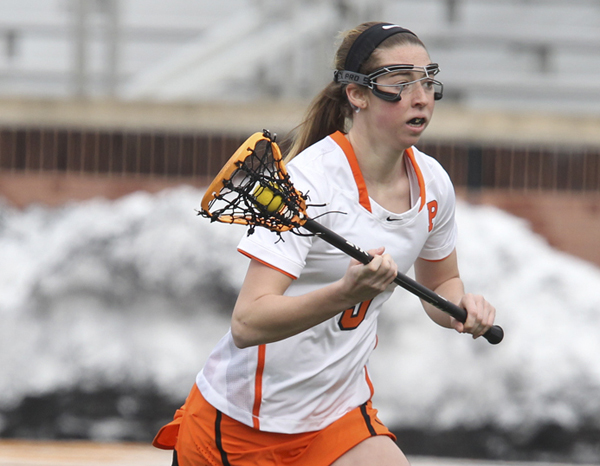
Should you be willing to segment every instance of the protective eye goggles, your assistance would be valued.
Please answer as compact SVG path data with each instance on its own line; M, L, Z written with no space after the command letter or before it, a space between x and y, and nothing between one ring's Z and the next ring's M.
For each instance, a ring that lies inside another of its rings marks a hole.
M402 92L408 93L414 91L418 82L426 92L433 92L434 100L440 100L443 96L443 83L432 78L440 72L439 64L433 63L423 67L402 64L385 66L368 75L346 70L338 70L334 71L334 82L342 84L349 84L353 83L369 88L375 96L390 102L395 102L400 101ZM411 81L391 84L378 83L377 79L383 76L394 73L423 73L423 77ZM380 88L385 88L385 91Z

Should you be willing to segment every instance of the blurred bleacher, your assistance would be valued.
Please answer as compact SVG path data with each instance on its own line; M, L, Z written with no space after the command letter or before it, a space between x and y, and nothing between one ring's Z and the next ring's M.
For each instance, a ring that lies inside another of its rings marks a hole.
M595 0L392 0L224 0L218 1L176 0L3 0L0 7L0 95L54 98L83 97L112 97L117 99L196 102L268 99L305 99L315 94L331 76L330 67L336 33L364 20L385 19L413 29L428 44L433 60L441 63L447 101L472 109L553 112L600 116L600 85L594 77L600 70L600 3Z
M539 217L547 194L553 195L551 206L568 198L564 215L581 212L579 221L600 222L600 83L594 78L600 70L600 2L593 0L242 0L1 0L0 5L0 195L20 207L32 202L59 203L69 198L116 197L135 189L157 190L183 182L202 186L246 136L265 127L282 135L299 123L308 101L331 79L331 65L337 33L366 20L383 20L398 23L415 31L427 43L432 60L440 63L446 93L420 146L445 165L459 191L471 200L493 203L529 219L546 235L551 216ZM552 242L562 248L599 249L570 231L556 234ZM564 246L565 237L576 238L574 246Z

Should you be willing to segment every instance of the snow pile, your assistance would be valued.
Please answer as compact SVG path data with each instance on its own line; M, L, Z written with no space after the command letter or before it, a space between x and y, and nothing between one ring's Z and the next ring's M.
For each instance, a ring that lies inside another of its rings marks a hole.
M195 216L202 192L185 187L154 194L137 193L115 201L98 200L69 204L57 209L32 206L23 212L0 206L0 410L15 407L25 396L48 393L61 389L125 385L149 386L180 399L185 396L210 349L227 329L231 307L248 263L235 249L244 227L215 224ZM496 209L459 204L457 213L460 231L458 250L462 275L469 290L485 295L498 309L498 322L506 331L505 341L496 346L438 327L427 319L417 300L400 288L388 303L380 327L380 343L372 359L371 373L382 418L391 425L432 429L491 425L525 432L548 422L568 428L600 424L600 290L600 269L552 249L523 222Z

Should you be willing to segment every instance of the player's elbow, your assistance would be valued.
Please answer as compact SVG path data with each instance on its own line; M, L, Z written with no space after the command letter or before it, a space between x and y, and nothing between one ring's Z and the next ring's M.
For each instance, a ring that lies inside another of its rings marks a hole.
M252 332L248 325L245 322L234 316L231 323L231 332L234 344L241 349L253 346L260 344L255 337L255 332Z

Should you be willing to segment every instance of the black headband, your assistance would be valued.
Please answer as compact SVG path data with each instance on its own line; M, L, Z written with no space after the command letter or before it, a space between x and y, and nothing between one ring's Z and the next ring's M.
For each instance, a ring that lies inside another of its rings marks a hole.
M394 24L388 23L379 23L370 27L364 31L356 38L349 51L345 63L345 70L350 71L359 72L362 65L379 45L390 36L400 33L409 33L416 37L414 33L409 30Z

